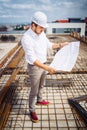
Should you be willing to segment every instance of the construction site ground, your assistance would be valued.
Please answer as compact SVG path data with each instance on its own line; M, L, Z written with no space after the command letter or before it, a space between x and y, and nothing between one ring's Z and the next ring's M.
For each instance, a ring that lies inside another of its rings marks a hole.
M11 104L10 112L8 116L7 121L5 121L5 125L2 124L2 129L9 130L87 130L87 127L83 119L77 111L69 104L68 99L76 98L87 95L87 43L80 42L80 48L78 57L75 65L73 69L70 73L60 73L49 75L51 74L47 74L46 78L46 82L44 86L44 90L43 95L44 99L49 101L51 105L47 106L37 106L36 104L36 112L38 116L39 120L39 122L37 123L33 123L30 118L29 111L29 102L28 104L29 99L30 85L30 81L27 70L27 64L25 60L25 56L22 57L19 63L16 67L15 69L20 69L15 78L12 82L10 86L12 87L13 85L14 89L14 94L11 95L8 100L11 98L10 104ZM47 37L51 40L49 41L55 42L72 41L76 41L77 39L67 35L50 35ZM11 72L9 68L7 72L6 69L4 73L4 69L2 66L3 70L3 73L0 79L0 90L2 90L7 82L10 76L11 76ZM56 51L49 50L49 52L47 64L50 64L54 56L54 53L56 53ZM84 101L80 101L80 105L87 111L87 99Z

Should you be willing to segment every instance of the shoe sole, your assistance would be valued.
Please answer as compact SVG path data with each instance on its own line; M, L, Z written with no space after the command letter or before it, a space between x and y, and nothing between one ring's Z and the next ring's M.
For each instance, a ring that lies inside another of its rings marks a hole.
M44 105L42 106L47 106L51 103L47 104L42 104L36 103L36 105L42 105L40 106Z
M35 120L31 119L32 122L35 123L39 122L39 120Z

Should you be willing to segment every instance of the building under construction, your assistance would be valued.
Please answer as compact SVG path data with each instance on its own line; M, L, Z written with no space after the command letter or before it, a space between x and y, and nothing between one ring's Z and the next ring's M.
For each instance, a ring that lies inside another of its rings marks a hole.
M46 79L46 84L45 82L43 97L51 102L49 106L36 106L36 111L39 118L39 122L37 123L32 123L30 119L28 107L28 101L30 88L28 72L27 71L27 64L25 60L24 51L22 47L20 42L21 38L22 35L15 35L15 38L12 42L12 37L8 35L4 37L5 41L0 41L0 95L0 130L54 130L87 130L87 37L81 37L79 33L73 32L71 34L65 35L47 35L48 38L53 42L58 43L66 41L72 42L73 41L79 40L80 42L80 48L78 57L75 65L71 72L65 72L49 75L51 74L47 74ZM58 50L52 50L54 51L49 50L49 52L47 64L49 65L54 57L54 56ZM5 39L7 36L7 40Z

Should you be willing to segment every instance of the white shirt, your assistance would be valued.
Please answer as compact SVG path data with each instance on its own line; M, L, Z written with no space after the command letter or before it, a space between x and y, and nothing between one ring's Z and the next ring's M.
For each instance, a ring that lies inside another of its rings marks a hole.
M43 32L39 35L38 35L34 32L33 31L31 28L29 30L25 32L23 37L22 40L22 45L25 51L26 60L29 64L33 65L33 63L37 60L42 61L40 62L45 63L47 59L47 48L52 48L52 44L47 38L44 32Z

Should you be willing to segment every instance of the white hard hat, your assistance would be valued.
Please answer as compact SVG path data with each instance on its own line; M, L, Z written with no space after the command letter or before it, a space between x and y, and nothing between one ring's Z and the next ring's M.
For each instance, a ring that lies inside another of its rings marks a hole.
M32 19L32 22L36 23L36 24L41 26L42 27L47 28L48 27L47 20L47 16L42 12L39 11L35 13Z

